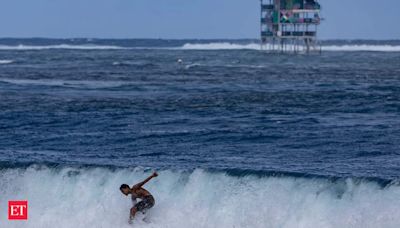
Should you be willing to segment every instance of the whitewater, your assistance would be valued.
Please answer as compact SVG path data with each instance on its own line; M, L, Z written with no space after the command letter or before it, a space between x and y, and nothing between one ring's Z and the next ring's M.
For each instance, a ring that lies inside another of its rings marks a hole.
M247 44L230 42L211 42L209 43L186 43L181 46L176 47L160 46L149 46L145 47L129 46L107 45L84 44L78 45L68 44L46 45L26 45L22 44L16 45L0 45L0 50L7 51L34 51L58 49L73 50L138 50L143 49L147 50L152 49L187 50L261 50L260 43L245 43ZM355 52L359 51L374 52L400 52L400 45L394 45L382 44L378 45L370 44L349 44L345 45L342 44L338 45L321 45L321 51ZM10 63L6 60L4 61L0 61L0 64Z
M260 50L260 44L256 43L246 44L240 44L225 42L221 43L214 43L202 44L188 43L183 45L181 49L188 50ZM354 51L361 51L384 52L400 52L400 46L394 45L372 45L362 44L360 45L322 45L321 47L322 51L345 51L349 52Z
M145 222L142 214L135 220L133 227L168 227L175 228L194 227L249 227L253 228L280 227L284 228L299 227L400 227L400 208L398 201L400 194L400 187L394 183L383 187L377 183L364 180L344 179L331 180L322 178L301 178L278 176L258 176L254 175L232 176L222 172L213 172L197 169L193 171L176 171L168 170L160 171L158 177L145 186L154 194L156 205L146 216ZM0 204L0 218L7 227L66 227L131 227L127 222L131 203L130 198L121 194L118 188L123 182L131 185L140 181L150 174L150 170L138 168L111 169L98 167L86 168L69 167L57 168L35 165L27 168L10 168L0 170L1 193ZM23 222L7 221L6 204L9 199L29 199L29 219Z

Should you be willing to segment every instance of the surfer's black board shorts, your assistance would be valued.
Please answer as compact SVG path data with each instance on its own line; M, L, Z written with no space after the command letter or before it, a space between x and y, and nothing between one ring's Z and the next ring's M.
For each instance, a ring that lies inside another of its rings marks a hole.
M150 195L145 197L138 203L133 206L137 209L136 210L141 212L145 212L149 209L153 207L155 203L154 197Z

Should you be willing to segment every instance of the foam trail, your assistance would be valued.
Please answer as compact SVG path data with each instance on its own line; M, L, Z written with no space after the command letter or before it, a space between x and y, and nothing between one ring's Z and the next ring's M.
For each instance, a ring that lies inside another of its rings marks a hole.
M223 173L211 173L201 170L197 170L191 173L172 171L161 171L160 176L145 186L156 197L156 205L147 215L149 223L136 219L133 227L166 228L199 228L218 227L225 228L240 227L259 228L280 227L284 228L299 227L315 228L326 227L381 227L394 228L400 226L400 206L398 202L400 195L400 187L393 185L383 189L371 182L358 183L350 180L333 183L326 180L322 180L269 177L260 178L252 176L242 177L227 176ZM121 183L134 184L150 174L138 169L121 169L113 171L101 168L70 168L54 169L38 167L5 169L0 171L0 219L3 227L55 227L64 228L71 227L130 227L127 222L129 210L131 203L128 197L123 196L118 189ZM7 221L7 200L27 199L29 203L29 220L24 222Z
M57 45L47 45L43 46L25 45L12 46L4 45L0 45L0 50L39 50L58 49L67 49L88 50L111 50L128 49L130 48L127 48L118 46L100 45L76 45L61 44Z
M0 64L9 64L15 62L12 60L0 60Z

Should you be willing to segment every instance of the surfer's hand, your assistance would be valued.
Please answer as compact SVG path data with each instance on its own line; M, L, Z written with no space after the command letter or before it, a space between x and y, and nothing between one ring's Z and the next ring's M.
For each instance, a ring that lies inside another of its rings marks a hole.
M152 177L157 177L158 175L157 171L156 173L155 171L152 175Z

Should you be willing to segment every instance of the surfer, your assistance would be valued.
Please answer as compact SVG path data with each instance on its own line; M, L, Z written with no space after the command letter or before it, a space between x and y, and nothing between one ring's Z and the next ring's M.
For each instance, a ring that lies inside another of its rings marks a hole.
M153 178L158 176L157 172L154 172L154 173L143 181L139 183L135 184L131 189L128 184L122 184L120 187L121 192L125 195L127 196L131 194L133 204L134 204L130 211L130 215L129 222L132 223L136 213L139 211L144 213L149 209L153 207L155 203L154 197L150 194L151 193L142 187L144 185ZM141 201L137 203L137 198L141 199Z

